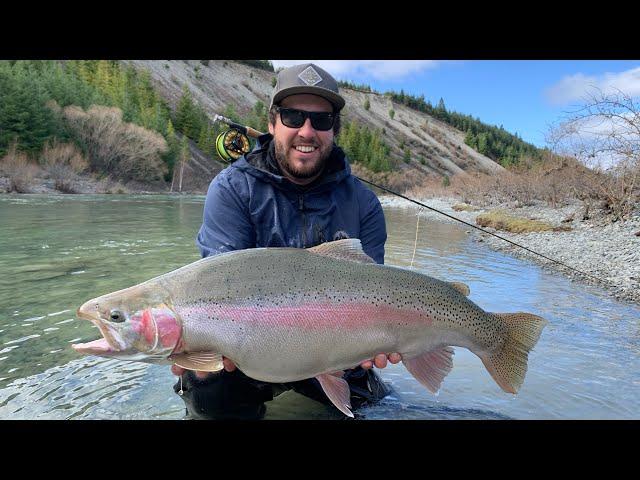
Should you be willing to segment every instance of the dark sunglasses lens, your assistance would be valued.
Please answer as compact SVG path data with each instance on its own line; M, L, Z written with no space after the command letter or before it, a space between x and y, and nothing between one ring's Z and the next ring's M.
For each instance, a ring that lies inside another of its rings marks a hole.
M292 128L299 128L304 124L305 120L305 116L303 112L298 110L292 109L281 109L280 112L282 123L286 126Z
M334 121L334 115L331 113L311 113L310 116L312 125L314 129L321 131L326 131L332 128Z

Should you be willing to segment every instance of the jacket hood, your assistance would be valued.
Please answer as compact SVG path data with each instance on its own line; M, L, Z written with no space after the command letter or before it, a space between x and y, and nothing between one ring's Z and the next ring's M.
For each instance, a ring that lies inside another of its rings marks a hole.
M293 183L283 176L275 158L275 152L273 136L267 133L258 138L258 145L249 153L241 157L231 166L263 181L271 183L278 188L286 190L301 191L319 190L332 187L351 176L351 169L344 151L334 143L333 147L323 173L311 184L303 187Z

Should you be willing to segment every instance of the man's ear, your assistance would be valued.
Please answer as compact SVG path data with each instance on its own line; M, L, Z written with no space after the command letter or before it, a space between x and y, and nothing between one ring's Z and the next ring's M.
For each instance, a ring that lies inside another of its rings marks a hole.
M273 124L269 122L268 125L268 129L270 134L273 135L274 135L274 126Z

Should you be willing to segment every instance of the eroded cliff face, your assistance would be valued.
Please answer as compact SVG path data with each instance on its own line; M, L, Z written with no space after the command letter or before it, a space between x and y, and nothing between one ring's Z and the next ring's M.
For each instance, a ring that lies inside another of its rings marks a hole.
M503 170L502 166L464 144L464 133L426 114L393 102L383 94L369 93L341 87L341 92L347 103L343 113L346 120L354 120L373 129L384 129L384 140L391 148L391 155L399 160L397 164L401 174L413 177L413 185L430 175L451 175L467 172L480 172L489 173ZM187 85L195 101L211 116L222 113L229 104L241 115L247 115L259 99L268 107L272 90L273 73L232 61L216 60L202 61L170 60L128 60L122 62L149 71L153 82L170 106L175 109L182 94L183 85ZM203 155L191 141L192 158L184 168L183 190L205 192L209 181L225 166L216 159L210 159ZM401 143L411 150L411 160L407 164L402 159ZM389 115L391 108L396 112L392 120ZM363 107L367 99L370 106L368 110Z

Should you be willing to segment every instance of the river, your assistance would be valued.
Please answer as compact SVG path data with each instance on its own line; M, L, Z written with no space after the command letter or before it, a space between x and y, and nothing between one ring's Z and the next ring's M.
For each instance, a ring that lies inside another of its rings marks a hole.
M78 355L69 345L96 339L100 334L89 322L75 319L74 310L89 298L136 284L200 258L193 240L201 221L204 196L75 195L71 196L0 195L0 402L0 419L184 419L184 403L171 389L176 380L167 367ZM389 366L380 373L395 391L380 404L360 409L358 419L640 419L640 307L615 300L598 287L581 285L471 241L464 226L421 219L412 267L417 217L412 209L384 208L389 235L385 263L415 269L440 279L463 282L471 287L470 299L489 312L532 312L550 321L529 358L529 369L523 386L517 396L502 392L476 356L464 348L455 348L454 369L445 379L439 394L435 397L410 376L402 364ZM337 411L289 391L267 404L267 419L339 419Z

